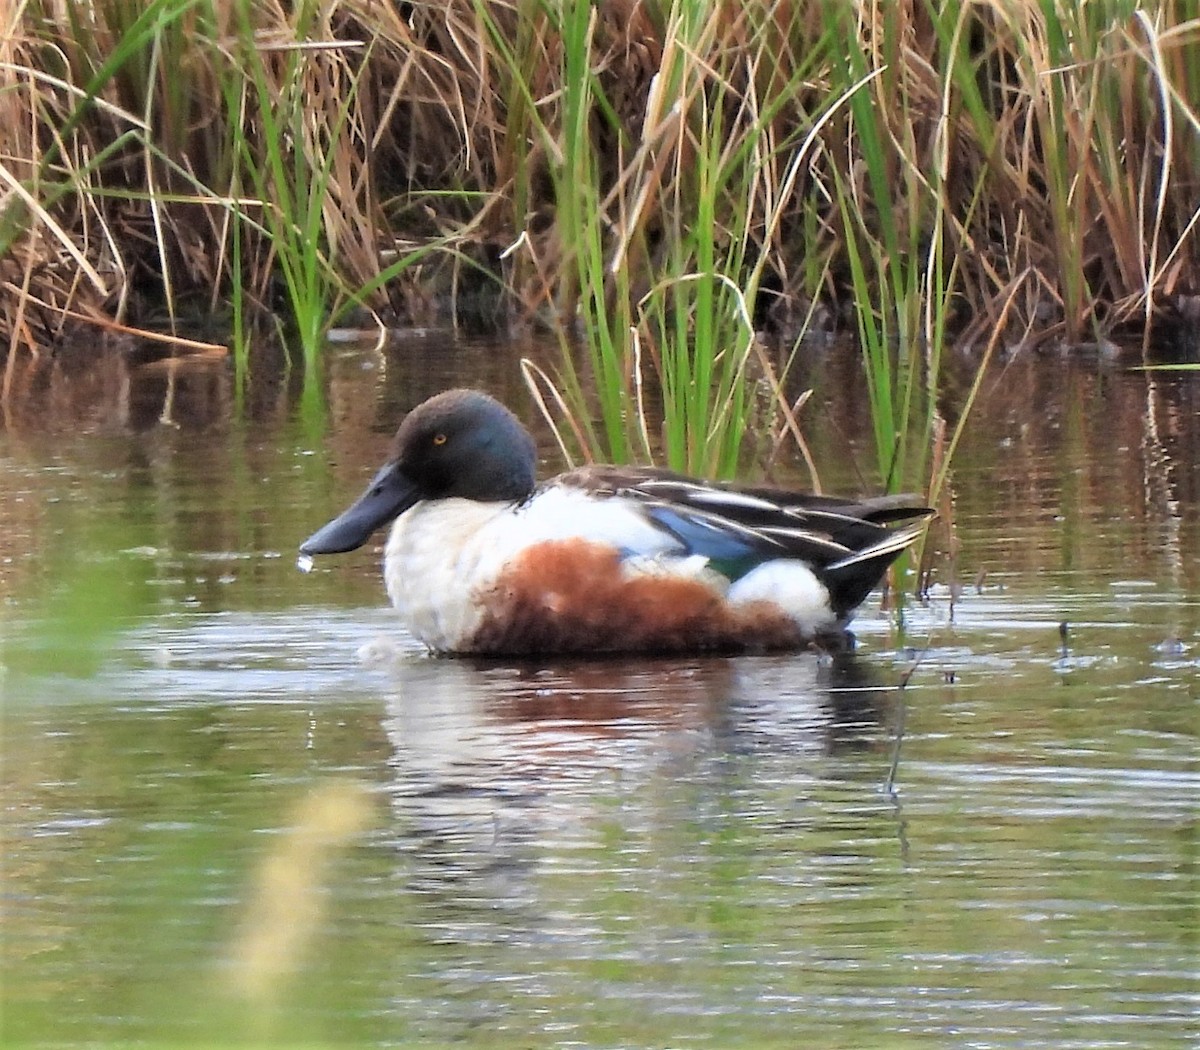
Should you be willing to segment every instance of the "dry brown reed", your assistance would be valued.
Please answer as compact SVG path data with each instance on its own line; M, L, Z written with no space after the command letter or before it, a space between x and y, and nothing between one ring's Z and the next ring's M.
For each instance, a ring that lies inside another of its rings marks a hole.
M697 221L698 175L742 165L715 198L712 237L729 280L752 287L754 321L794 334L810 323L816 302L837 322L849 307L848 238L866 237L885 259L941 245L954 270L940 281L951 323L969 337L986 336L1006 303L1010 332L1077 340L1131 323L1146 327L1178 297L1200 294L1200 17L1186 0L1128 2L757 0L753 3L608 0L596 6L584 60L595 79L585 130L596 155L592 208L609 268L608 295L640 298L658 282L698 267L690 247L674 272L663 266ZM306 229L283 205L299 172L322 171L316 239L327 311L356 298L399 324L461 314L465 290L499 282L505 303L495 319L573 320L581 293L576 244L560 223L570 135L562 4L476 0L423 3L162 0L142 6L107 0L26 0L0 9L0 321L8 354L47 347L80 317L146 325L209 313L237 294L278 309L279 223ZM377 283L380 269L422 245L443 249ZM302 106L298 124L263 119L290 100ZM726 138L703 163L713 127Z

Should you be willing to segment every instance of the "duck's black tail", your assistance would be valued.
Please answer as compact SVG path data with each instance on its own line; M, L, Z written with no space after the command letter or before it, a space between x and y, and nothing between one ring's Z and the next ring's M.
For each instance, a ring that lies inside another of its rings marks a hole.
M891 531L871 544L840 560L825 566L820 575L830 593L830 600L836 615L843 621L858 606L877 585L892 562L920 537L932 512L927 508L914 505L911 497L907 497L907 503L888 508L876 507L870 510L864 507L862 517L877 524L886 524L920 518L912 524ZM868 514L879 514L875 518Z

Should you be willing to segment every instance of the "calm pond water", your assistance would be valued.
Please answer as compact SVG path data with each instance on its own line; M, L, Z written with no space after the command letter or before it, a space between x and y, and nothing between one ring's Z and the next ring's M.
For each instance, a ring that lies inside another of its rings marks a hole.
M511 353L433 335L380 356L341 351L306 396L298 379L248 386L237 405L222 362L169 369L117 360L29 375L0 435L0 605L4 815L3 1030L5 1044L211 1043L621 1047L712 1046L1181 1047L1198 1045L1198 691L1200 648L1200 376L1153 377L1106 362L1019 359L989 383L955 472L959 549L953 589L945 570L928 604L910 608L902 636L873 600L857 620L858 651L843 657L487 662L431 659L392 625L371 549L328 561L307 578L294 570L296 544L362 488L403 411L433 391L469 378L533 417ZM855 367L835 357L816 366L806 420L828 489L858 490L854 462L869 463ZM901 719L905 733L893 791L885 789Z

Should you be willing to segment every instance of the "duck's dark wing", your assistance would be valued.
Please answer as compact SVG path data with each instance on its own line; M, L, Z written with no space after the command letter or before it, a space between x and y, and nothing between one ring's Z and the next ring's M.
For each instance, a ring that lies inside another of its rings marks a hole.
M931 511L916 495L892 495L856 501L761 486L701 482L662 469L591 466L568 472L554 482L639 501L647 517L672 535L690 551L710 558L716 566L734 578L766 560L785 558L802 560L821 576L839 615L854 609L877 583L892 561L918 538Z

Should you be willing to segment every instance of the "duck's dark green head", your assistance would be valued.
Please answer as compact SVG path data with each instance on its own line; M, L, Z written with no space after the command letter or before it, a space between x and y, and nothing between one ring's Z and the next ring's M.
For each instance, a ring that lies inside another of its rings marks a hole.
M480 501L518 501L532 493L535 483L536 447L527 430L507 408L486 393L457 388L432 397L407 415L394 438L390 458L353 505L306 540L299 549L305 555L339 553L360 547L375 532L421 500L458 497Z

